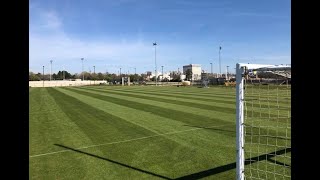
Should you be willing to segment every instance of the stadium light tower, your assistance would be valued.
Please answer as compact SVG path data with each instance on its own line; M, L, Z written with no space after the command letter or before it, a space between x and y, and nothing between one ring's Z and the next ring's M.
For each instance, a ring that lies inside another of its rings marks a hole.
M212 63L210 63L211 67L211 75L213 78L213 72Z
M94 85L95 83L95 66L93 66L94 70Z
M83 62L84 58L81 58L82 64L82 79L84 82L84 69Z
M51 65L50 74L50 80L51 82L52 70L52 64L53 60L50 60Z
M155 75L156 87L157 85L157 69L156 56L156 47L157 43L155 42L154 41L153 46L155 46Z
M44 86L44 65L43 67L43 88Z
M219 69L220 73L219 71L221 77L221 60L220 56L222 47L220 45L219 50Z
M119 75L121 79L121 67L120 69L120 74Z
M136 67L134 68L135 70L135 76L136 74Z
M163 81L163 65L161 66L162 68L162 76L161 81Z
M226 80L228 80L228 70L229 66L225 66L227 67L226 77Z

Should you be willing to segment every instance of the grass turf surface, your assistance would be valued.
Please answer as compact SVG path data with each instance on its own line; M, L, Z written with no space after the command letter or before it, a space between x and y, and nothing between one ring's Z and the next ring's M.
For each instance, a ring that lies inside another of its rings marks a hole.
M30 163L29 170L31 179L197 179L201 178L208 179L235 179L235 88L218 87L214 88L176 87L142 87L136 86L126 87L89 86L85 87L43 88L33 88L29 89L30 110L29 114L30 128L29 143ZM261 112L257 109L252 109L251 115L277 115L277 112ZM285 103L280 102L269 104L261 101L260 107L280 105L285 108ZM273 132L281 135L288 132L282 130ZM264 132L263 128L259 128L259 133ZM258 130L249 131L253 134ZM274 131L268 129L268 134ZM257 157L267 152L261 152ZM274 147L270 152L275 151ZM269 140L269 145L273 140Z

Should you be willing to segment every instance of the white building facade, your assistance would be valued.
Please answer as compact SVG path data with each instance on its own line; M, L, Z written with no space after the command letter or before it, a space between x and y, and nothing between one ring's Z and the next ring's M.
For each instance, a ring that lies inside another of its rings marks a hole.
M183 74L186 74L186 72L189 68L191 70L192 74L192 80L201 80L201 65L199 64L191 64L183 66Z

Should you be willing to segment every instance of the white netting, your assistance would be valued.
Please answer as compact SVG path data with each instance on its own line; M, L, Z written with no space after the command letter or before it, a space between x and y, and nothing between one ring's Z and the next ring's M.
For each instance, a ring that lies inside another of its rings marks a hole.
M244 160L245 158L244 174L246 179L291 179L291 87L290 83L291 77L291 68L287 67L267 66L268 67L249 68L245 68L244 79Z

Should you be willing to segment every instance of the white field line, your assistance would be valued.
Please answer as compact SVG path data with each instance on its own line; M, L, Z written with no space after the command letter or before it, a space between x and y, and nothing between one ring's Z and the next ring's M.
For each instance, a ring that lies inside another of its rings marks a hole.
M230 125L222 125L218 126L213 126L197 128L187 129L189 130L175 131L166 133L158 134L150 136L148 136L137 138L126 140L119 141L107 143L100 144L83 147L75 148L73 148L77 150L84 149L101 146L115 144L123 143L128 142L144 139L160 136L164 136L165 135L181 133L189 131L204 129L219 127L228 126L232 126ZM66 152L71 151L73 150L60 150L62 151L57 151L53 152L40 154L28 156L31 158L35 157L39 157L49 155Z

